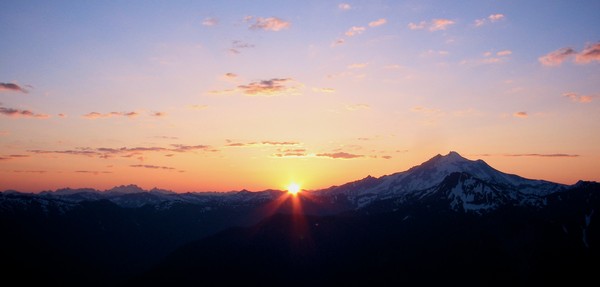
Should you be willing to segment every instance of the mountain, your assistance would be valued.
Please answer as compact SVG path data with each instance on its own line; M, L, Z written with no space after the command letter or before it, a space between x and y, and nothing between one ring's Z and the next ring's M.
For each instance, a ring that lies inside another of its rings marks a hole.
M280 190L178 193L156 188L145 190L135 185L120 186L105 190L67 188L37 193L0 192L0 251L4 260L2 278L17 279L24 283L36 283L43 278L45 284L68 286L144 285L239 284L241 279L252 285L388 285L392 284L507 285L541 284L570 279L570 283L594 278L600 233L596 218L600 203L600 183L581 181L574 185L564 185L541 180L528 179L496 170L481 160L468 160L454 151L444 155L437 155L425 162L408 170L377 178L369 176L360 180L320 190L304 191L294 197ZM38 276L16 277L24 272L35 272Z
M437 196L444 196L450 200L450 205L456 210L482 212L509 204L515 205L524 204L538 205L543 204L543 196L563 190L568 186L541 180L533 180L514 175L501 172L493 168L481 160L472 161L465 158L453 151L444 156L439 154L427 161L406 171L397 173L379 178L368 177L362 180L324 190L321 192L330 196L335 195L344 195L360 209L376 202L392 199L398 202L414 201Z

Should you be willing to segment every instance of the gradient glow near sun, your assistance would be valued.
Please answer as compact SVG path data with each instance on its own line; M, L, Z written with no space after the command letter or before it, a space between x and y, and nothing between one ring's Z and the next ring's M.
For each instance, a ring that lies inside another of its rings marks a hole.
M287 187L288 193L295 195L299 193L301 188L299 184L295 183L290 183Z

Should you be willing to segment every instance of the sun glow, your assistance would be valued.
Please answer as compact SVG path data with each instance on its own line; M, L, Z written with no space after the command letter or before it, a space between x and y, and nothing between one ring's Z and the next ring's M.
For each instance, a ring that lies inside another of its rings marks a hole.
M296 183L290 183L287 187L288 193L295 195L300 192L300 185Z

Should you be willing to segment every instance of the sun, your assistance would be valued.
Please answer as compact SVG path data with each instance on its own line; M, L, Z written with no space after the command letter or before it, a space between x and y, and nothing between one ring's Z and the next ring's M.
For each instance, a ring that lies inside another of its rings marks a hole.
M288 193L295 195L299 193L301 188L300 189L300 185L296 183L290 183L287 187Z

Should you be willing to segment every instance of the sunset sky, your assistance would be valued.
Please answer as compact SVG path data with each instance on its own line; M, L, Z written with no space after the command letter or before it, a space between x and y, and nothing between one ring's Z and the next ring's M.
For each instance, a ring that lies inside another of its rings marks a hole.
M0 17L0 190L38 191L66 187L89 187L104 189L123 184L170 189L178 192L279 189L294 181L306 189L323 188L370 176L380 176L408 169L436 155L456 151L470 159L482 159L501 171L573 185L579 179L600 181L600 1L477 1L3 1Z

